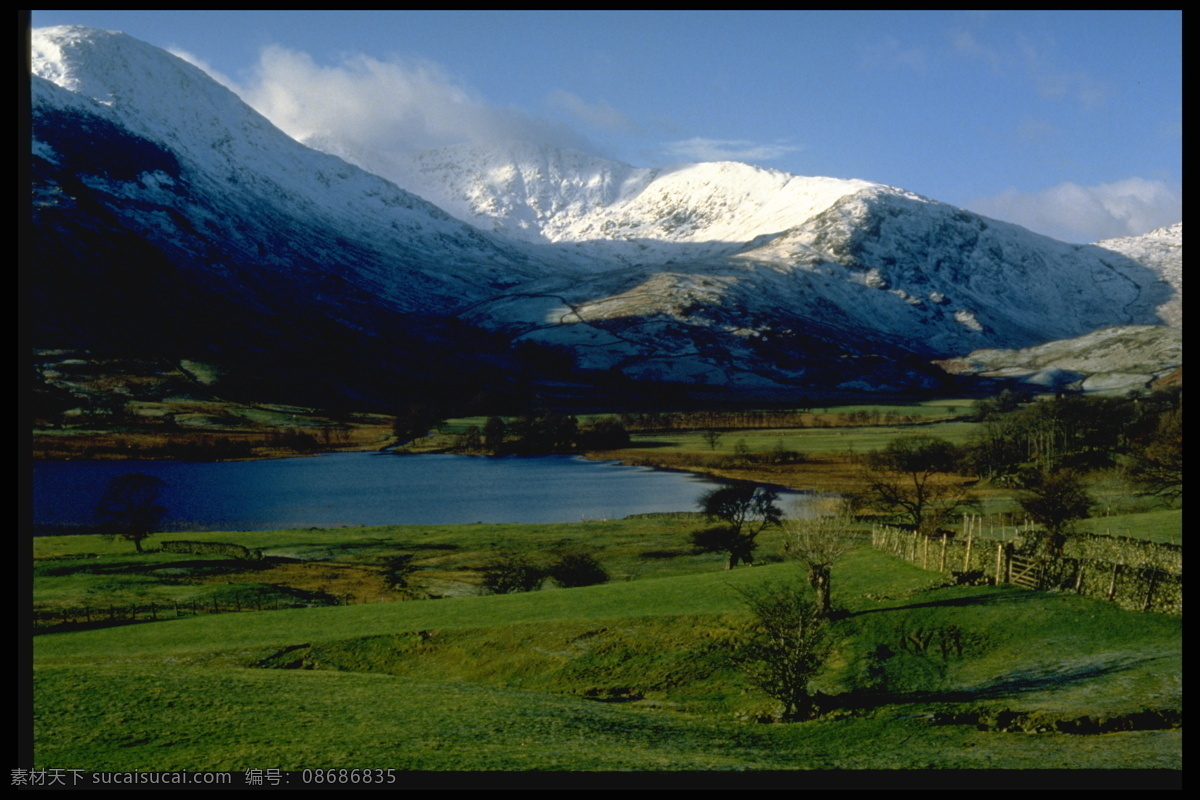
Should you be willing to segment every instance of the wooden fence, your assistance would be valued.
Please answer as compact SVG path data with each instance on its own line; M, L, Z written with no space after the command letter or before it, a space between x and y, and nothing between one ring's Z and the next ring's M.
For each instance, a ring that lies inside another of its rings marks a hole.
M1037 590L1066 591L1107 600L1130 610L1182 614L1182 564L1181 548L1137 541L1135 563L1122 563L1094 558L1067 556L1051 558L1022 554L1014 542L978 536L969 522L964 522L963 534L956 535L945 533L931 536L890 526L876 526L872 531L872 545L923 568L960 576L963 580L984 579L994 584L1010 584ZM1128 548L1099 541L1107 537L1090 536L1080 546L1089 550L1130 554ZM1163 566L1168 564L1180 564L1178 572Z

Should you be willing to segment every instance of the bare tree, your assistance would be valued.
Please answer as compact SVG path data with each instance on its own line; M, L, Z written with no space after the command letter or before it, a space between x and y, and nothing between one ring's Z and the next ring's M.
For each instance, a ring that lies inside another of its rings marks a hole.
M841 509L838 513L806 517L797 513L798 509L794 508L792 512L783 522L785 554L805 565L809 582L814 592L814 600L817 611L824 616L829 616L832 610L831 597L831 570L833 565L855 546L852 515Z

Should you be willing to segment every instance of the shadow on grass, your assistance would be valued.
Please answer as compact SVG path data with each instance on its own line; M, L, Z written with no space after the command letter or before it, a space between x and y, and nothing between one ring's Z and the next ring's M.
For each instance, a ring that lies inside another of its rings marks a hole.
M963 689L929 692L903 692L861 691L823 698L823 704L830 710L863 711L891 705L942 703L962 703L1015 698L1025 694L1087 682L1100 677L1126 672L1163 659L1163 656L1116 656L1105 659L1098 659L1085 664L1050 664L1019 671L1006 676L998 676L993 682Z
M1039 599L1033 591L1023 591L1021 592L997 592L960 598L955 598L896 606L868 609L843 613L845 617L855 617L869 614L911 610L924 608L947 607L960 607L980 605L1009 605L1026 603Z
M177 570L208 574L264 569L272 565L265 560L249 560L222 558L215 559L197 559L150 563L125 561L116 563L90 564L79 564L59 567L43 568L43 575L60 577L75 574L111 575L152 573L170 570Z

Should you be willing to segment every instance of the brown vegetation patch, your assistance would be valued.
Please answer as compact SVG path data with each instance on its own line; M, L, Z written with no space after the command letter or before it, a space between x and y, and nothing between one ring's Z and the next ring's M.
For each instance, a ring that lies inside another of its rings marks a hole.
M317 562L287 563L279 564L265 570L222 575L209 579L197 579L200 584L245 583L268 584L296 589L306 592L327 594L342 602L359 603L392 602L409 598L406 593L389 587L379 566L321 561Z
M286 457L330 451L379 450L393 439L385 426L359 426L331 434L327 428L311 427L287 429L227 430L213 429L202 431L168 430L160 426L149 426L143 429L105 430L35 431L33 435L33 458L42 460L109 459L113 460L130 459L231 460Z
M861 469L856 460L846 456L809 456L803 464L757 465L745 467L715 467L709 465L710 457L703 454L671 453L648 454L641 450L618 450L605 452L604 456L631 465L700 472L734 480L745 480L803 491L817 489L837 493L856 493L862 486Z

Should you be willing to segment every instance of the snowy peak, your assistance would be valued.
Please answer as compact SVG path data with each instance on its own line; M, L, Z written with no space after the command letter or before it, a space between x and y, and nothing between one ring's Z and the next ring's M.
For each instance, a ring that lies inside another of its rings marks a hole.
M249 110L235 94L215 82L201 70L168 53L122 33L70 26L33 30L31 38L31 72L78 96L88 98L111 110L113 117L164 144L215 146L230 135L226 123L235 119L244 124L237 134L248 137L267 122Z
M477 227L528 242L587 244L587 252L618 257L632 252L626 243L712 243L707 255L729 254L764 236L772 236L800 224L848 194L879 186L865 181L801 177L736 162L685 164L649 169L562 149L522 142L510 142L494 145L460 145L387 160L354 153L349 158L367 169L374 170ZM346 154L338 142L312 140L309 144L329 152ZM642 254L641 260L653 260L658 250Z
M555 230L566 220L583 218L631 193L637 193L653 172L572 151L524 142L509 142L493 146L466 144L422 152L381 167L381 173L480 228L532 242L556 241Z
M397 340L384 331L411 333L414 353L434 338L474 359L497 342L548 344L571 353L578 368L633 378L747 387L813 386L887 389L937 383L921 362L987 348L1023 348L1119 325L1181 324L1181 224L1148 235L1084 246L1067 244L898 189L866 181L800 176L728 161L645 169L580 153L523 143L465 145L408 156L358 151L332 140L297 143L195 67L122 34L68 27L35 31L32 81L35 233L48 306L38 311L51 330L82 330L74 321L108 298L115 311L94 329L129 324L128 341L147 336L124 305L147 277L137 272L111 287L102 269L152 271L184 315L195 304L193 330L208 330L212 314L189 299L202 290L212 306L254 322L231 340L243 349L265 332L258 320L278 316L270 335L291 347L298 335L342 339L349 353L365 342L387 362ZM59 320L53 304L68 285L86 286ZM471 324L489 331L473 345L459 338ZM436 320L446 328L439 334L414 332ZM324 318L324 334L310 334L314 318Z
M762 236L776 234L802 224L844 196L876 185L864 181L801 177L734 162L717 162L683 165L661 171L642 191L605 209L593 219L583 220L567 228L561 237L573 240L596 238L643 238L660 241L749 243Z

